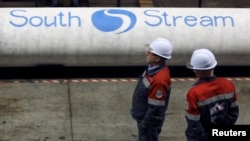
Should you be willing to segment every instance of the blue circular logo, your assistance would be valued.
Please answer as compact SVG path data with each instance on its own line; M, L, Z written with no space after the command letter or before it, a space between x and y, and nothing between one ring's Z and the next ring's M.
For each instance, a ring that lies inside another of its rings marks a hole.
M113 32L117 34L123 33L128 31L132 29L135 25L136 21L136 16L131 12L126 10L114 9L110 9L108 10L100 10L96 12L92 15L92 22L95 27L101 31L106 32Z

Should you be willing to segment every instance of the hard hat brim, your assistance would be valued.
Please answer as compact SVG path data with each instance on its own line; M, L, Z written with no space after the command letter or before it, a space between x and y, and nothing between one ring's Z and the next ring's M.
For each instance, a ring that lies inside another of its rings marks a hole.
M167 59L171 59L171 56L164 56L158 53L153 50L151 52L163 58Z
M191 64L190 61L186 63L186 67L189 69L193 69L194 68Z
M196 70L210 70L215 68L217 64L217 60L214 64L215 65L205 68L198 68L194 67L190 62L192 61L190 61L186 63L186 67L189 69Z

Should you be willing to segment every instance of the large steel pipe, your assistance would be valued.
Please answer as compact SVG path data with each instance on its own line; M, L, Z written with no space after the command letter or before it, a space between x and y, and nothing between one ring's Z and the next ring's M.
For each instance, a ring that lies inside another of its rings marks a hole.
M140 66L145 64L145 49L144 45L151 42L155 37L164 37L172 41L174 47L172 59L169 61L169 65L178 66L184 65L190 57L193 50L199 48L209 48L214 52L218 60L218 65L250 65L250 15L249 17L250 9L220 8L111 8L0 8L0 67L11 66L25 66L48 65L58 64L68 66Z

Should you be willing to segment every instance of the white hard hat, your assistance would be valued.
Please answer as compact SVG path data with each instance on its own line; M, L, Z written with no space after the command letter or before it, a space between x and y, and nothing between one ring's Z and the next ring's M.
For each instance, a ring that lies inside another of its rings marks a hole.
M171 58L172 50L173 47L172 46L171 42L168 40L164 38L159 38L161 37L157 38L149 44L149 46L152 50L150 51L155 54L164 58L169 59Z
M207 70L215 68L217 64L217 62L214 55L210 50L206 49L198 49L194 51L191 57L190 63L189 61L186 66L188 67L186 68L197 70Z

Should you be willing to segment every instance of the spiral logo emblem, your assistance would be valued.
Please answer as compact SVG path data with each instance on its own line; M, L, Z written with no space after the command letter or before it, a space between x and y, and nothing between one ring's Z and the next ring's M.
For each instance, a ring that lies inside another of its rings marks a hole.
M92 15L92 22L95 27L99 30L105 32L112 32L118 34L120 34L128 31L132 29L135 25L137 20L135 15L131 12L126 10L116 9L110 9L108 10L100 10L96 12Z

